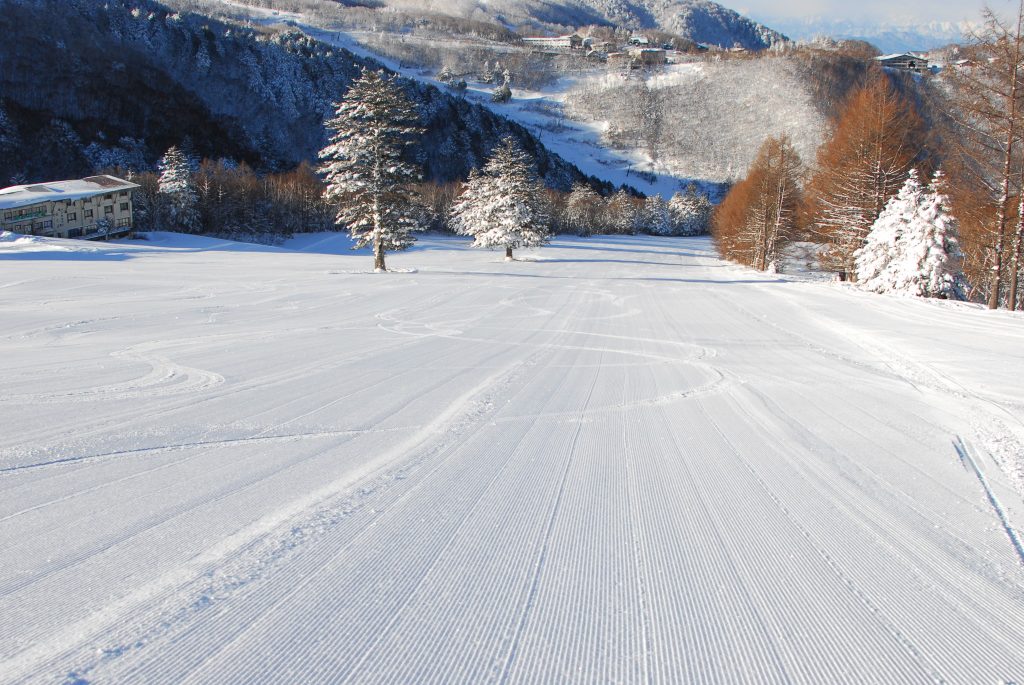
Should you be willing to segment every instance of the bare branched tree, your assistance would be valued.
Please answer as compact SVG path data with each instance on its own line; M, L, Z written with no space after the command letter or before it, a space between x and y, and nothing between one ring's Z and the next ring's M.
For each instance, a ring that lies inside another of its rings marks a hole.
M988 270L986 301L992 310L1004 302L1012 309L1016 307L1021 253L1022 214L1024 198L1020 191L1024 175L1021 156L1021 137L1023 133L1024 95L1024 4L1022 0L1014 17L1007 21L988 8L983 11L983 27L968 37L972 43L963 49L965 59L949 72L954 107L950 109L957 135L950 136L955 157L952 164L960 191L954 194L954 201L965 207L963 214L981 219L964 222L965 251L969 260L983 260L981 268L970 269L979 277Z

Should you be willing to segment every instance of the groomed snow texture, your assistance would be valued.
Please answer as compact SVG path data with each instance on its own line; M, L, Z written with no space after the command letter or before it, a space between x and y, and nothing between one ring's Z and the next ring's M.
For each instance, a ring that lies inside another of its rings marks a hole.
M1024 403L1024 319L963 305L894 298L745 271L717 260L707 239L564 238L513 263L456 239L422 238L414 250L388 257L395 273L373 274L369 253L348 253L343 235L306 236L277 249L158 234L148 243L102 245L9 238L0 248L0 682L186 683L998 683L1024 680L1024 573L1019 542L1024 506L1015 481Z

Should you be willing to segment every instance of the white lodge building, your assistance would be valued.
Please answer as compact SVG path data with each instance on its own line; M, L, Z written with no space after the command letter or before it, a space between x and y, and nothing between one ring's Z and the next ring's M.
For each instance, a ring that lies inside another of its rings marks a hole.
M66 238L83 238L90 239L111 237L131 233L133 224L132 191L139 185L108 175L101 175L82 179L17 186L0 189L0 230L32 235Z

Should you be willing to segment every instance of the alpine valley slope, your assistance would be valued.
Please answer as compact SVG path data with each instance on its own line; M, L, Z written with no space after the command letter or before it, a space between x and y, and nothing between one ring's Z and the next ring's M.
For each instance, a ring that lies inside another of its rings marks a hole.
M430 238L388 261L402 273L366 274L371 260L338 235L300 236L282 249L159 234L149 243L99 245L25 238L0 241L0 682L719 683L834 683L1007 682L1024 680L1024 553L1020 546L1024 353L1024 318L962 306L896 299L751 273L716 260L707 239L567 238L511 264L458 240Z
M560 30L589 25L613 26L635 30L656 29L674 33L694 41L730 48L738 45L750 50L760 50L788 40L784 35L712 0L404 0L381 0L378 5L413 12L431 12L464 18L481 19L485 18L512 28L532 25L539 29Z

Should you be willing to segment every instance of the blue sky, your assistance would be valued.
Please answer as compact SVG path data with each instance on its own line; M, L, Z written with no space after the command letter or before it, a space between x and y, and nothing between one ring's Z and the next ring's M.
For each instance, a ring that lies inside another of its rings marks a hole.
M924 24L934 21L960 21L977 19L983 4L982 0L854 0L751 0L726 0L725 4L748 16L758 19L784 19L791 20L816 17L834 20L863 21L873 23L898 22L903 23ZM1017 0L990 0L988 4L998 11L1011 11L1017 7Z

